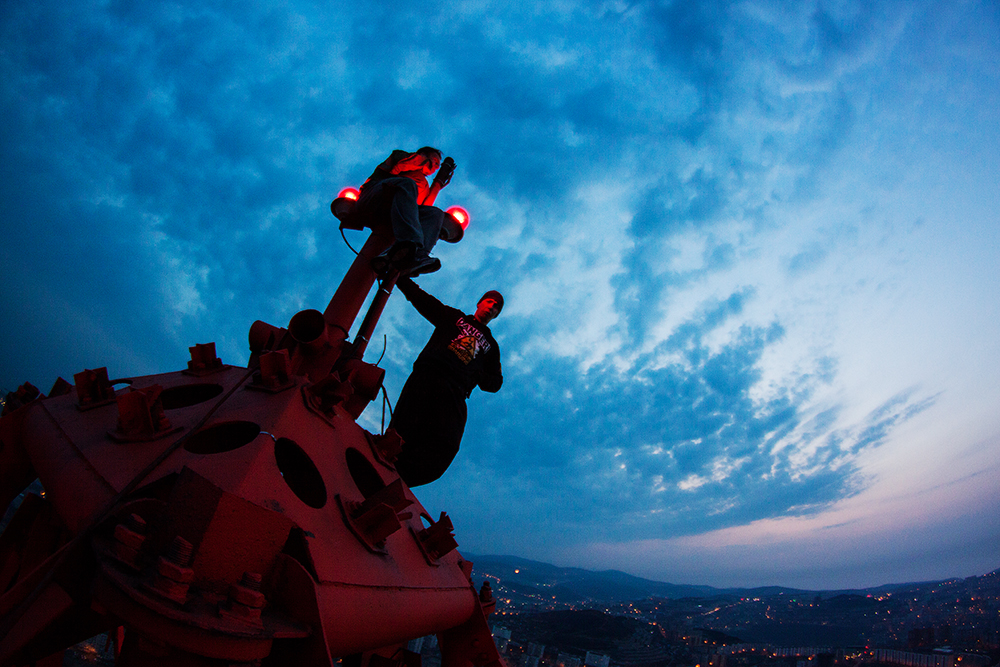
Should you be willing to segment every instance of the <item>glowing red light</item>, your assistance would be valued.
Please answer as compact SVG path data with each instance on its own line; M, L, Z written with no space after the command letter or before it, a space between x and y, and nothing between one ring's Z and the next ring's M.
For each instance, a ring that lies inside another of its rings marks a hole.
M359 189L351 187L347 187L340 191L337 198L344 198L352 200L357 200L359 196Z
M445 211L457 220L463 230L467 229L470 221L470 214L463 208L458 206L454 206Z

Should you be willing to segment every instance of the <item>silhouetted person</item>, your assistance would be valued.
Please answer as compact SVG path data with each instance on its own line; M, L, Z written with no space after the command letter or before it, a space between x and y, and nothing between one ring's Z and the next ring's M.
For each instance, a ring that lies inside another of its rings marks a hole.
M442 152L435 148L424 147L413 153L397 149L378 166L362 186L357 204L357 210L360 215L376 219L389 218L396 243L372 262L373 268L381 274L391 267L398 270L403 276L434 272L440 268L440 261L429 255L440 235L445 213L432 205L439 191L449 183L456 165L450 157L442 160ZM432 183L428 184L427 177L438 172Z
M499 348L487 324L498 316L503 306L503 296L492 289L479 299L474 313L470 315L444 304L421 289L407 277L397 283L401 291L421 315L435 326L434 332L414 363L413 369L402 390L390 424L405 441L395 467L410 488L437 480L444 472L458 453L467 418L466 400L476 386L487 392L498 392L503 382Z

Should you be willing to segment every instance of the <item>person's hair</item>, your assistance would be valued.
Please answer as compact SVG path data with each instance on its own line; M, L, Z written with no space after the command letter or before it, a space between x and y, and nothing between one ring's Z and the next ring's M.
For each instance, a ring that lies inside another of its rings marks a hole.
M439 150L435 148L429 146L425 146L417 150L416 153L422 155L427 156L436 155L439 162L443 160L443 153Z

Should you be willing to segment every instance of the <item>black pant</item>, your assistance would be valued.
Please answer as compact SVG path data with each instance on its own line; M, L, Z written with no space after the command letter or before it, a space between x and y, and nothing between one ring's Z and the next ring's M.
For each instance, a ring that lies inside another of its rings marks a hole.
M413 370L402 390L390 424L400 435L405 443L395 465L403 481L411 487L427 484L440 478L457 454L462 438L467 417L465 395L442 375L424 370Z
M441 209L431 206L418 205L416 199L418 190L415 182L406 177L391 177L368 186L361 195L356 205L357 214L368 221L369 226L380 223L386 219L390 221L395 241L412 243L416 247L418 257L426 257L431 251L439 238L445 214Z

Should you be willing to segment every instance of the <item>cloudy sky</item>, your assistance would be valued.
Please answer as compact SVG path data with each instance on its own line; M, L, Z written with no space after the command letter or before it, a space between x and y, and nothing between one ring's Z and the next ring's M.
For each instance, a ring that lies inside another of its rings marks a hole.
M445 268L418 282L447 303L468 309L487 288L502 290L507 306L493 327L502 349L506 385L498 395L474 393L462 452L443 479L416 492L430 512L449 511L462 549L599 569L612 568L675 583L833 588L984 574L1000 564L1000 9L992 0L925 2L800 1L686 2L673 0L407 3L76 0L6 0L0 4L0 387L8 391L29 380L46 392L56 378L106 364L114 378L183 368L191 345L215 341L224 363L246 364L248 326L257 318L282 327L301 308L324 308L352 259L327 208L340 187L359 184L392 149L436 145L460 165L438 204L463 204L474 218L464 241L436 248ZM394 400L430 328L398 294L389 303L368 356L378 358L384 341L387 392ZM361 418L368 429L380 428L377 405Z

